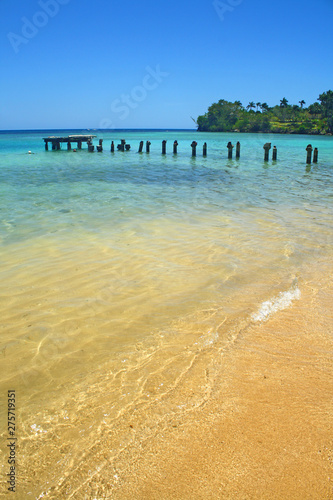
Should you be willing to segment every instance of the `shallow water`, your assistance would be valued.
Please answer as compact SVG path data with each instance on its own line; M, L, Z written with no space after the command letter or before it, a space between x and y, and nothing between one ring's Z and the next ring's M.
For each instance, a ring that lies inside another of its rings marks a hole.
M332 209L333 137L277 136L254 134L208 134L185 131L153 131L91 132L104 139L104 153L44 151L43 137L73 132L0 133L1 370L1 393L16 389L22 497L41 498L69 474L80 471L80 465L108 433L113 433L114 448L96 459L96 470L106 460L112 461L134 438L128 431L131 419L136 418L148 439L157 422L176 412L184 412L202 404L214 384L205 366L215 366L214 349L226 349L243 327L253 321L263 321L300 298L304 273L318 263L332 258ZM305 148L309 142L319 149L319 164L307 166ZM278 162L263 162L265 141L278 147ZM241 159L228 160L226 143L241 141ZM109 153L111 139L117 144L122 137L132 145L132 151ZM151 154L136 154L140 140L151 140ZM198 141L198 157L191 158L191 140ZM1 434L6 437L6 422L1 411ZM167 140L167 156L161 156L161 142ZM174 139L179 143L177 157L171 154ZM202 143L208 143L208 157L202 158Z

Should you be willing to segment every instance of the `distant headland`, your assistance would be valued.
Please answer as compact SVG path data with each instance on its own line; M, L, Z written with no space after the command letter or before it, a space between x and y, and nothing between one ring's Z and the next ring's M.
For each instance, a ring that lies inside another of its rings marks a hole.
M205 114L198 117L196 123L199 131L224 132L252 132L294 134L333 135L333 90L328 91L320 94L316 102L305 107L306 102L302 99L298 104L291 105L286 98L281 99L279 104L273 107L269 107L267 103L256 102L250 102L245 108L240 101L230 102L222 99L210 106Z

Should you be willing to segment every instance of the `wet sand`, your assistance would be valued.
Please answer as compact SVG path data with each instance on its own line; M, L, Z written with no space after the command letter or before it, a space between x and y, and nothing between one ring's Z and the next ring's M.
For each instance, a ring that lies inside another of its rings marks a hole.
M275 312L265 321L239 321L237 331L232 332L231 324L219 317L219 310L204 313L210 317L215 314L216 330L224 341L203 337L201 346L196 338L194 346L191 340L196 323L179 325L179 330L190 337L187 345L174 350L180 339L177 332L174 339L175 345L166 343L160 350L145 351L142 360L115 372L99 370L84 377L81 385L69 386L61 397L53 389L51 401L43 400L42 412L36 401L36 413L32 413L34 403L20 414L20 480L16 498L38 498L87 500L166 499L313 499L328 500L333 498L333 368L332 357L333 323L333 266L331 261L303 268L298 284L300 295L286 309ZM198 329L202 328L203 316L197 318Z
M136 445L119 456L118 460L104 468L75 493L74 498L84 498L83 489L89 498L136 499L284 499L333 499L333 372L332 353L333 325L332 305L333 301L332 273L324 264L316 275L301 283L301 298L286 310L278 312L266 322L252 325L242 332L228 349L220 352L214 388L207 401L196 409L161 426L150 439L140 442L140 429L132 428L136 435Z

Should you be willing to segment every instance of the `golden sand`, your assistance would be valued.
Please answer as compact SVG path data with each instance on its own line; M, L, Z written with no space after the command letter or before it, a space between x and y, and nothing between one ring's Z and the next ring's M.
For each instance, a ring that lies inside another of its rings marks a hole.
M332 267L322 265L300 282L301 298L287 309L277 312L265 322L253 323L241 331L228 345L209 352L205 351L189 363L187 374L177 385L177 395L170 395L170 407L166 395L155 407L155 418L159 403L162 410L158 418L152 419L152 414L139 409L123 414L122 429L105 429L91 448L83 450L79 462L69 464L68 471L49 491L46 498L103 499L244 499L313 499L328 500L333 498L333 375L332 352L333 327L332 302ZM171 411L171 401L190 401L183 411ZM117 454L111 452L121 433Z
M195 310L198 295L202 300L201 281L182 280L193 292L188 314L180 317L176 309L173 324L164 323L163 308L156 300L156 285L146 286L133 305L127 293L123 302L110 299L112 275L100 254L96 265L96 248L92 247L83 275L80 266L65 266L60 255L59 270L54 269L54 260L32 273L29 268L16 266L6 281L9 291L3 294L6 307L2 321L8 325L6 348L2 351L3 391L15 388L18 396L17 498L76 499L235 499L332 499L333 459L333 375L332 352L333 327L332 304L332 262L318 262L310 268L302 267L296 289L300 291L284 310L273 310L267 320L249 319L254 309L267 299L266 288L252 276L251 283L234 284L232 300L226 293L223 301L212 302L211 297L218 296L215 288L207 290L207 310ZM288 290L292 283L280 280L278 271L265 277L276 285L276 293ZM130 274L135 298L139 287L130 268L122 271L127 291ZM117 321L121 314L126 320L118 327L125 337L117 344ZM179 310L183 308L178 282L171 282L178 294L171 305L179 301ZM1 412L2 443L6 436L5 413ZM142 340L134 333L146 329L154 333ZM159 290L162 305L171 295ZM4 473L1 479L1 491L5 491ZM170 312L170 304L166 303L165 318ZM1 462L3 471L7 464L3 455Z
M206 404L192 413L182 422L172 422L133 457L129 456L119 467L119 481L109 492L110 498L163 499L208 499L219 498L244 499L333 499L333 371L332 354L333 324L332 305L333 301L332 282L327 274L315 283L302 283L302 299L287 310L278 313L266 323L252 326L243 333L229 350L224 353L214 392ZM107 470L101 481L107 484Z

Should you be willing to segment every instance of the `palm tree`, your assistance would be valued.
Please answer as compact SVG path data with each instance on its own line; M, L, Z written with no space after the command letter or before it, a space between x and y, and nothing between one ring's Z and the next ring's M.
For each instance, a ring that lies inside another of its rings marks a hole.
M267 103L266 102L261 104L261 109L264 111L269 111L269 107Z
M303 109L303 105L307 104L306 103L304 100L300 100L302 101L299 101L299 103L301 107L301 109Z
M288 101L285 97L281 100L280 101L280 107L283 107L284 108L288 106Z
M255 107L255 103L252 101L251 101L246 108L248 110L254 109Z
M241 101L235 101L234 104L240 108L242 108L243 107Z
M259 101L258 103L257 101L256 106L258 112L258 108L261 108L262 109L261 103Z

